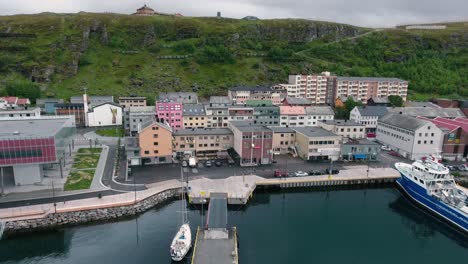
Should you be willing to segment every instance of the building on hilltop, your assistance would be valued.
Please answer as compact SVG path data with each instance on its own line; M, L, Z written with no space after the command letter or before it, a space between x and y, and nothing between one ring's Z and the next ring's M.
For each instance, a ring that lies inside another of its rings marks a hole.
M143 16L150 16L155 15L157 14L154 9L151 8L145 4L141 7L136 10L136 11L137 12L132 15Z
M301 98L305 98L310 100L314 105L321 104L332 104L334 92L333 91L334 80L336 79L336 76L331 75L330 72L322 72L321 74L305 75L289 75L289 80L288 84L280 84L279 86L286 90L288 97Z

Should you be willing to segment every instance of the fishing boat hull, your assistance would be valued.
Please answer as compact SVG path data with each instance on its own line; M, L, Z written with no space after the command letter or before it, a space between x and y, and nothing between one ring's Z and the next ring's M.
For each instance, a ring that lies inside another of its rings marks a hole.
M172 260L177 261L181 261L186 255L190 249L191 247L192 241L191 230L189 225L187 224L183 224L175 236L171 244L170 251Z
M397 183L401 190L412 200L422 207L441 219L462 231L465 233L468 233L468 219L466 214L461 211L446 204L438 199L427 194L427 190L416 183L397 167L396 168L400 173L401 177L396 180Z

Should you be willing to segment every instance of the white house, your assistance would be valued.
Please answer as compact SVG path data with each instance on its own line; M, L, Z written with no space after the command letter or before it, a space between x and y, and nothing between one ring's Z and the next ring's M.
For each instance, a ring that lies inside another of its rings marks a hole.
M360 124L365 125L367 133L371 132L375 132L377 125L378 120L386 114L388 113L387 107L383 106L355 106L350 113L350 119Z
M388 113L378 121L377 130L377 140L382 143L388 145L393 150L397 152L402 156L409 159L414 160L433 154L442 150L443 134L442 130L429 121L416 118L397 113Z
M122 125L122 106L115 103L105 103L98 105L94 106L87 114L87 126L91 127L102 126L113 126Z
M321 120L334 120L334 113L333 109L329 106L310 106L305 108L305 110L307 117L306 125L309 126L318 126L318 121Z

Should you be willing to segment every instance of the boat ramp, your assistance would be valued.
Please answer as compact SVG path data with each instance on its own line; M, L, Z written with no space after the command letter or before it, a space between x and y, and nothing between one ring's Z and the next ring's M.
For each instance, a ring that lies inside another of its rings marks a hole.
M228 227L227 216L227 193L211 193L209 199L210 201L208 209L206 225L197 229L197 231L192 259L192 264L238 264L237 231L236 227Z

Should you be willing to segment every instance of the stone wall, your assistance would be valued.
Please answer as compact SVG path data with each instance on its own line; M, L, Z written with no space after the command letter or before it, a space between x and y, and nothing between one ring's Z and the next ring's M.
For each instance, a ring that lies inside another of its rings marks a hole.
M164 191L154 195L133 205L123 206L80 211L57 213L52 213L43 218L6 222L3 237L11 237L21 234L42 231L52 230L64 227L100 222L116 220L120 218L137 215L146 211L156 206L177 198L179 194L179 188Z

